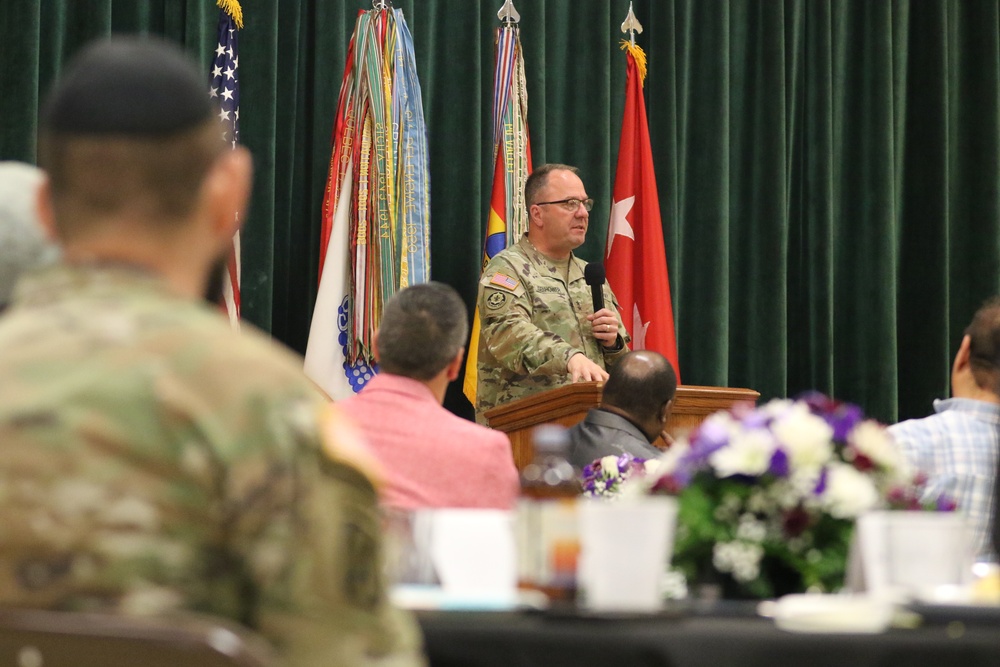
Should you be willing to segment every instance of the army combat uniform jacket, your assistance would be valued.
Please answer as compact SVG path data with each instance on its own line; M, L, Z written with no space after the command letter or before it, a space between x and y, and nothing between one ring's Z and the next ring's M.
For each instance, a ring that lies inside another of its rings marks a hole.
M567 265L555 262L536 250L525 235L518 243L497 254L487 265L479 285L478 308L481 326L477 366L477 420L484 421L483 412L497 405L571 382L566 364L573 355L581 352L603 368L608 369L617 358L627 353L629 338L622 324L616 298L606 283L603 289L605 305L618 316L619 342L616 350L606 348L593 336L590 322L585 318L593 312L591 290L584 280L585 262L571 254Z
M173 295L162 282L138 269L120 266L54 266L21 280L12 308L0 319L0 600L1 606L143 614L192 611L234 619L261 633L279 650L287 666L365 664L387 658L420 664L419 635L412 618L389 606L380 563L381 536L375 488L343 417L303 378L301 360L247 327L237 334L213 307Z

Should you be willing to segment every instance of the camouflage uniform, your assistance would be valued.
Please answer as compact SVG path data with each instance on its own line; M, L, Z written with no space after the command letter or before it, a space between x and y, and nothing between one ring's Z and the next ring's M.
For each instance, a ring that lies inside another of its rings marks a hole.
M382 657L393 664L421 663L418 631L413 619L388 605L380 562L381 539L375 487L349 451L355 446L339 412L326 402L302 375L300 359L247 328L237 335L213 308L172 295L160 281L134 268L60 265L26 277L18 289L12 309L0 321L0 606L149 614L193 611L233 618L264 634L284 654L288 665L357 665Z
M497 405L570 382L566 364L574 354L582 353L605 369L628 351L629 337L621 322L617 301L606 283L603 290L606 307L618 313L620 350L611 351L594 338L587 316L593 312L591 290L584 280L585 262L571 254L567 267L554 262L536 250L525 235L518 243L497 254L487 265L480 282L478 301L481 328L478 351L477 420L483 421L482 413Z

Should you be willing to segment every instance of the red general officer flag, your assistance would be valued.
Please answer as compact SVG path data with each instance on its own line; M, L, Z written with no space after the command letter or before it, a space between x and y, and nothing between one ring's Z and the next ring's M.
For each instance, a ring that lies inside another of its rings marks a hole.
M645 56L640 48L625 44L627 52L626 96L611 214L606 247L606 276L620 304L624 323L632 338L632 348L653 350L662 354L671 362L680 381L675 330L665 250L642 85L645 74Z

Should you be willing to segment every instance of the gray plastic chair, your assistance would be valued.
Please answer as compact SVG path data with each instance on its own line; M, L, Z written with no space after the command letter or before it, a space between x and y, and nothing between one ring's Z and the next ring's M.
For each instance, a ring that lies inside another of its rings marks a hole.
M15 667L273 667L278 664L275 653L264 640L232 622L211 617L190 615L166 618L134 618L110 615L5 609L0 611L0 665Z

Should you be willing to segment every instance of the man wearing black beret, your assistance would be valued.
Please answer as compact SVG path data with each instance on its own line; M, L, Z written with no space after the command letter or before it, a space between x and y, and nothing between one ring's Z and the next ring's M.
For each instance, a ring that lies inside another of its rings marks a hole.
M74 59L47 99L41 119L38 156L49 177L39 196L40 217L63 247L63 260L22 280L0 327L0 605L156 615L191 609L240 621L272 640L290 666L420 663L418 633L411 619L389 605L379 562L382 545L376 505L377 471L340 413L323 399L301 373L302 360L245 326L240 334L203 298L210 272L226 251L250 192L252 167L248 151L224 142L202 75L178 49L156 39L114 38L88 47Z

